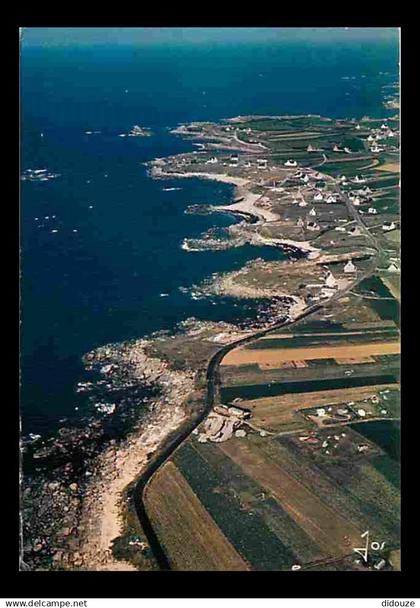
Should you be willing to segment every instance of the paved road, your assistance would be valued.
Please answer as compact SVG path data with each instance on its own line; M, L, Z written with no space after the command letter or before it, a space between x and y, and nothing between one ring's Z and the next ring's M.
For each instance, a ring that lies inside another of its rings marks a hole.
M144 494L155 473L162 467L179 447L187 440L194 429L203 421L214 406L217 400L220 383L220 375L219 366L226 354L235 348L242 346L280 328L292 325L313 314L335 301L354 289L361 281L373 274L377 266L380 249L346 194L339 189L340 194L345 202L350 215L355 219L371 242L375 250L370 268L358 276L345 288L337 291L333 296L320 303L310 306L293 320L282 319L274 323L269 327L225 346L215 353L210 360L207 369L207 389L204 409L193 420L189 420L177 434L169 440L167 444L150 463L148 468L137 482L134 494L135 505L138 517L149 544L159 566L163 570L171 570L171 564L156 534L148 515L144 502Z

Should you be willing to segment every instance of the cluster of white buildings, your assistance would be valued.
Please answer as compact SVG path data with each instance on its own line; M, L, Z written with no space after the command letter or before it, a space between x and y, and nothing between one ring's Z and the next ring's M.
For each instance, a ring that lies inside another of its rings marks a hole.
M383 223L382 228L382 229L384 232L391 231L397 228L397 224L393 221L389 222L387 222Z
M333 150L333 152L343 152L349 154L353 153L352 152L352 150L351 150L347 147L340 148L338 145L334 145Z
M331 203L335 203L339 202L338 199L338 195L336 194L329 194L324 197L325 196L319 191L314 195L313 200L316 202L324 202L329 204Z
M371 129L369 136L367 138L368 145L371 152L380 152L386 149L384 148L386 147L378 145L378 142L386 140L390 138L395 138L397 132L392 130L388 125L384 122L379 129Z

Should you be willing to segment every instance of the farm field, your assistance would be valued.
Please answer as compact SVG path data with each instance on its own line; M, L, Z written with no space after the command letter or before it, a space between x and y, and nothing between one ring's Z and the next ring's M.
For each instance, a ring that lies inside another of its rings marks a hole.
M295 337L313 335L326 335L324 336L335 335L341 333L351 333L355 334L359 331L367 332L384 331L397 328L395 323L389 320L385 321L380 320L367 322L357 322L337 323L332 321L310 320L305 319L297 322L292 329L282 328L278 334L274 331L267 336L282 336L286 337L295 336Z
M388 456L390 458L395 461L399 461L400 455L399 453L400 443L399 439L400 435L400 426L399 421L372 421L362 425L358 425L356 430L365 437L380 446Z
M320 391L309 393L295 393L242 401L240 406L252 411L252 424L270 432L286 432L292 430L300 430L314 426L303 418L298 410L337 404L344 404L350 401L357 402L367 399L381 391L389 390L398 393L395 389L398 385L394 384L384 384L344 389ZM390 415L399 413L392 410L387 406Z
M398 326L400 321L400 308L399 303L393 296L391 292L381 279L377 275L361 281L358 287L358 292L368 295L373 295L378 296L378 298L372 299L370 301L372 307L383 320L393 320Z
M318 345L322 344L325 348L330 344L334 345L339 344L345 345L362 344L370 342L375 342L392 341L399 337L398 331L396 327L380 330L349 332L342 332L337 334L329 333L317 333L307 334L303 333L293 336L269 335L262 337L257 341L247 345L245 350L286 348L295 349L299 347Z
M281 438L261 437L252 431L244 438L236 438L220 444L201 443L193 436L181 447L153 480L148 490L147 506L160 540L172 561L179 570L218 569L289 570L295 563L308 570L342 569L336 565L344 559L352 570L353 547L360 546L360 536L367 528L377 538L394 547L398 541L399 527L399 500L397 483L390 481L390 458L371 442L369 456L357 454L356 446L364 437L348 427L343 437L344 448L332 459L303 447L297 435ZM328 429L320 432L320 439L327 439ZM221 552L216 557L212 551Z
M303 393L307 394L324 390L345 389L345 388L371 386L379 384L391 384L397 382L397 378L393 375L389 374L380 376L372 374L372 376L345 377L333 378L329 380L310 380L297 382L289 381L277 381L261 384L237 384L228 386L226 385L221 388L221 399L223 403L231 403L235 398L248 399L255 399L271 396L298 393ZM313 372L314 368L309 371Z
M240 466L245 473L254 479L275 498L294 520L318 545L326 556L343 556L349 553L349 548L357 542L360 534L359 530L340 515L332 510L304 484L293 476L285 467L273 461L256 445L249 446L249 442L236 442L232 441L221 444L221 450Z
M398 173L399 173L400 169L400 167L399 163L395 162L387 162L386 164L380 165L376 168L376 170L389 172Z
M276 570L289 569L297 558L296 548L291 549L289 545L294 545L293 539L297 536L298 551L310 559L318 558L320 554L318 548L295 526L293 521L263 490L255 480L245 474L231 459L226 457L216 444L201 444L192 438L174 456L175 462L209 513L236 549L255 570ZM272 529L275 522L278 531ZM283 531L279 537L278 529Z
M399 493L395 486L374 466L375 459L380 458L378 454L379 448L370 451L371 456L328 455L324 451L310 452L294 435L277 438L267 441L256 437L255 441L271 460L286 468L289 474L294 475L322 499L326 500L332 511L344 515L347 521L357 528L360 533L369 528L375 535L383 537L391 544L399 541ZM346 437L338 442L351 438L356 445L363 443L363 436L346 426L345 431ZM332 430L324 429L319 437L326 439L329 435L333 437ZM356 425L358 429L365 424Z
M179 570L249 570L248 566L232 546L204 508L180 472L172 462L167 462L157 475L152 485L147 491L146 505L153 521L174 567Z
M330 358L339 359L355 359L362 357L386 354L398 354L400 351L400 342L384 342L370 344L338 346L330 346L299 348L277 349L262 349L238 348L228 353L221 363L222 366L230 365L257 364L261 367L277 367L279 363L292 360L299 361Z
M401 293L400 289L401 289L399 277L385 277L381 279L384 284L389 290L395 299L399 302L401 297Z
M267 385L266 394L260 396L267 396L284 393L272 389L272 385L287 384L285 392L311 392L315 390L328 390L332 389L383 383L396 382L399 375L400 362L399 355L381 355L374 358L375 362L358 362L354 361L349 365L345 365L333 359L306 360L304 367L300 366L296 367L292 362L286 362L276 368L261 368L256 364L252 364L236 366L228 366L221 368L222 391L231 387L258 385ZM385 375L389 379L382 379Z
M324 255L293 256L286 263L262 259L250 260L242 269L215 274L203 288L203 294L260 300L263 308L278 297L281 311L292 293L298 306L317 304L297 321L281 327L282 313L274 315L265 335L230 350L208 370L208 402L214 409L175 450L148 486L147 507L161 545L176 570L217 570L286 571L294 569L329 571L380 569L399 569L400 519L400 414L399 249L399 158L393 152L396 134L388 132L392 118L383 125L381 120L329 120L308 116L284 119L263 116L232 118L233 126L223 126L223 141L228 139L224 131L234 131L236 143L249 141L245 156L224 153L211 160L209 171L249 179L250 192L260 197L254 209L268 209L279 218L251 225L250 233L257 243L288 238L291 243L308 242ZM366 530L375 541L367 564L353 550L363 546ZM384 144L383 153L373 153L370 134L375 125ZM331 206L314 192L338 193L338 204ZM219 347L210 340L203 352L203 360ZM205 171L203 154L190 162ZM343 193L348 193L360 212L360 219ZM262 144L262 159L252 156ZM385 222L397 222L388 234ZM214 128L206 128L207 139L215 134ZM296 314L291 307L289 321Z

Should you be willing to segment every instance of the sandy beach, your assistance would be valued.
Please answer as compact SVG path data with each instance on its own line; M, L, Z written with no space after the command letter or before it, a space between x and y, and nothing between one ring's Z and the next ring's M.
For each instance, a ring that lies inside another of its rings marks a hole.
M163 171L160 167L154 167L152 170L152 175L155 177L188 178L198 178L209 179L213 180L227 183L231 183L237 186L244 186L249 183L250 180L244 178L232 176L225 174L216 173L196 172L167 172Z
M248 213L258 217L258 218L264 222L272 222L276 221L280 218L270 210L256 206L255 204L261 197L261 195L252 193L242 186L237 188L237 193L238 197L243 197L243 200L229 205L215 206L213 208L220 211L239 212Z
M251 183L249 179L223 174L200 172L189 172L181 173L165 172L160 169L155 167L152 172L153 176L160 177L189 178L197 178L206 179L233 184L236 188L236 198L244 198L240 202L227 205L213 206L214 210L244 213L253 215L265 222L271 222L276 221L280 218L270 210L256 206L255 203L261 198L261 194L255 194L247 190L246 186Z

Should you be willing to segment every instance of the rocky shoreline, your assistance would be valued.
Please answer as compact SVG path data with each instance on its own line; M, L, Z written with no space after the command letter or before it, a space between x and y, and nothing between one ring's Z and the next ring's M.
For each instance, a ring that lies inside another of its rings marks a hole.
M61 428L57 435L43 442L36 438L32 444L23 448L24 475L21 485L21 570L106 569L135 569L132 565L118 561L112 556L112 540L120 534L122 525L120 503L122 492L146 467L151 454L157 450L161 442L185 420L184 402L194 389L194 371L172 370L166 362L145 353L150 340L138 340L120 345L105 346L85 355L86 369L101 368L113 385L125 386L135 384L149 390L149 397L141 401L141 410L137 409L137 421L123 438L113 439L107 429L109 414L99 419L85 417L76 425Z

